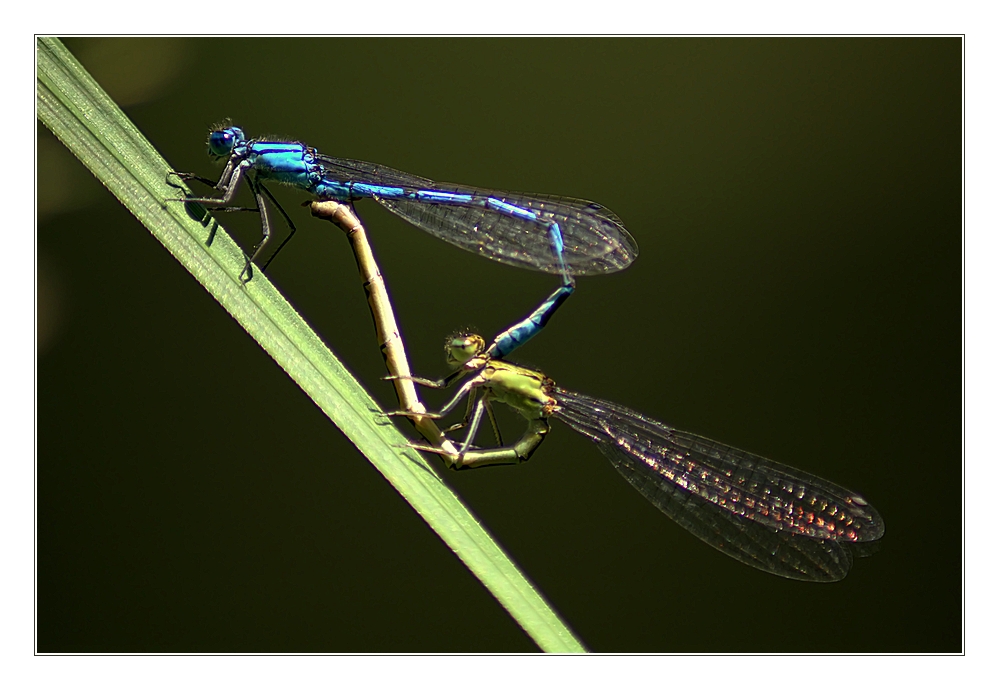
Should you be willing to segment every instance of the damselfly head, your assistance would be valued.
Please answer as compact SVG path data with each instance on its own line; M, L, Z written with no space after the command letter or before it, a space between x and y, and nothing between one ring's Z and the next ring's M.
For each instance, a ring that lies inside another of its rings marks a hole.
M468 362L483 352L485 348L485 342L481 335L466 333L464 334L457 334L449 337L445 345L445 350L448 363L454 365L459 366Z
M245 142L245 136L240 128L232 126L219 128L211 132L208 138L208 151L211 156L215 158L221 158L230 156L235 147Z

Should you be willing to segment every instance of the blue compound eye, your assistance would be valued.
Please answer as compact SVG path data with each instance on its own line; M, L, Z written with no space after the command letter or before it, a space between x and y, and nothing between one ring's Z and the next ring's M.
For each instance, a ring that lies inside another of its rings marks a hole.
M228 127L228 128L216 130L210 133L208 140L208 148L211 155L217 157L225 157L230 155L235 147L245 141L245 137L240 129L236 127Z

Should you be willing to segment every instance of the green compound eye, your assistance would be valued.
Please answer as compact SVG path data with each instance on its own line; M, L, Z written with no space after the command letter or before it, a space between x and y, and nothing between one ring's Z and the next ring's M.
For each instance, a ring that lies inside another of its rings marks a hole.
M485 342L483 338L476 334L467 334L458 336L449 339L445 346L448 363L460 365L464 364L483 352L485 348Z

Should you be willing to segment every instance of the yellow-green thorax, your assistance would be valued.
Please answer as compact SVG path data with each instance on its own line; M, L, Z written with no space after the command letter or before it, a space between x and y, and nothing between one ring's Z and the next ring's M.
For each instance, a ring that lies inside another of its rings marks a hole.
M491 360L477 375L482 382L480 386L486 389L488 398L510 406L529 420L550 417L556 405L556 400L548 394L554 384L552 380L541 373L499 360Z

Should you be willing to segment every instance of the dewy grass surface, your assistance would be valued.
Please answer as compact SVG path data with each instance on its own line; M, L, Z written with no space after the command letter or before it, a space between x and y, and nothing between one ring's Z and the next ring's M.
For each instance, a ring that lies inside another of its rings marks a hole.
M186 205L172 200L179 196L179 190L166 184L170 167L58 40L44 37L36 43L37 87L37 116L149 230L274 359L346 435L427 522L545 652L578 652L586 650L475 518L418 453L406 447L407 440L380 413L377 405L259 270L246 286L238 279L245 260L242 251L209 216L204 223L190 216ZM209 234L214 236L210 246L205 243Z

